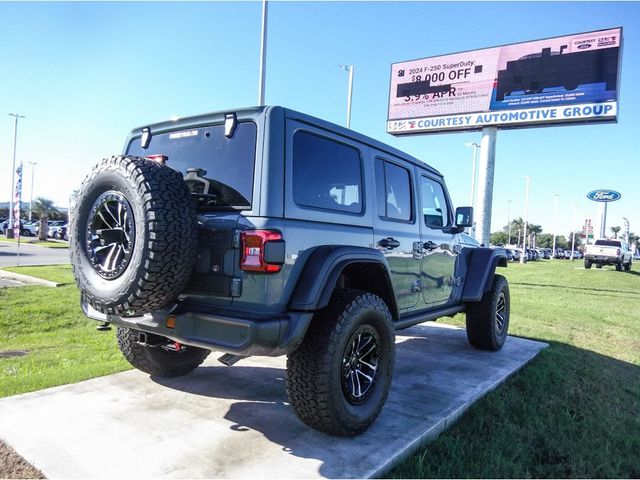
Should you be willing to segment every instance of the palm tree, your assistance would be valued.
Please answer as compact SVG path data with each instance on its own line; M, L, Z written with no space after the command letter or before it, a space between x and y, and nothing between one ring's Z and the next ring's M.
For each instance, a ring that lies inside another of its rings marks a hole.
M48 227L48 216L54 213L59 213L57 209L54 205L53 201L42 197L38 197L35 201L33 207L33 212L40 217L40 221L39 236L39 240L43 241L47 241Z
M618 239L617 238L617 234L620 232L621 228L622 227L616 226L610 228L613 234L614 234L614 238Z

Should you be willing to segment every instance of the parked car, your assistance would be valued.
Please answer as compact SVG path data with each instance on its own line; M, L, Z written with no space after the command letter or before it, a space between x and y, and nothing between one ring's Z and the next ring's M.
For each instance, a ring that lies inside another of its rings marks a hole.
M510 302L508 281L494 270L508 264L503 250L475 246L462 232L473 224L471 207L453 208L441 173L422 161L357 132L283 107L261 107L216 113L146 126L132 131L125 144L124 155L105 158L93 168L81 186L72 218L70 254L84 312L91 319L118 326L117 343L125 358L137 369L157 377L184 375L198 367L212 350L227 353L219 359L229 366L249 355L287 356L285 383L290 405L304 423L326 433L341 436L356 436L372 425L385 403L394 371L395 330L466 311L467 336L473 347L498 351L507 337Z
M561 248L556 248L556 249L554 253L554 258L557 259L564 259L564 250Z
M33 236L33 235L30 229L27 222L21 221L20 224L20 235L24 237ZM2 234L2 235L6 235L8 228L9 224L9 220L6 220L0 224L0 230Z
M519 249L510 249L510 250L512 253L513 257L513 261L520 261L521 255L521 250Z

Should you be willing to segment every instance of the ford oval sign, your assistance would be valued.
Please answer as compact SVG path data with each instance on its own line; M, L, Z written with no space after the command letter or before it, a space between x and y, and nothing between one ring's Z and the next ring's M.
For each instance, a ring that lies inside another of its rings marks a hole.
M619 192L611 190L595 190L587 193L587 198L594 201L601 202L610 202L619 200L621 198L621 194Z

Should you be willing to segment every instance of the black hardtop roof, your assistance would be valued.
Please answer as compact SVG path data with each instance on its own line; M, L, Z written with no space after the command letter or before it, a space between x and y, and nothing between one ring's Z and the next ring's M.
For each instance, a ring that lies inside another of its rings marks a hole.
M309 124L321 129L348 137L394 156L400 158L441 177L441 173L434 168L419 159L380 141L341 126L304 113L280 106L261 106L257 107L247 107L209 113L156 123L137 128L131 131L130 138L141 134L142 128L149 127L152 134L157 133L223 122L226 114L235 113L240 120L248 119L268 115L270 111L281 110L285 117Z

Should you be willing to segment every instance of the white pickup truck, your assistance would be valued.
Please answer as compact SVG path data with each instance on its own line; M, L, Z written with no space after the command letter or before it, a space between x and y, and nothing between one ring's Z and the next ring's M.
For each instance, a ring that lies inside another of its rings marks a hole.
M615 265L617 272L623 269L627 271L631 269L632 259L632 255L626 244L618 239L597 239L594 245L588 245L584 257L584 267L589 270L594 263L596 268L600 268L604 265Z

